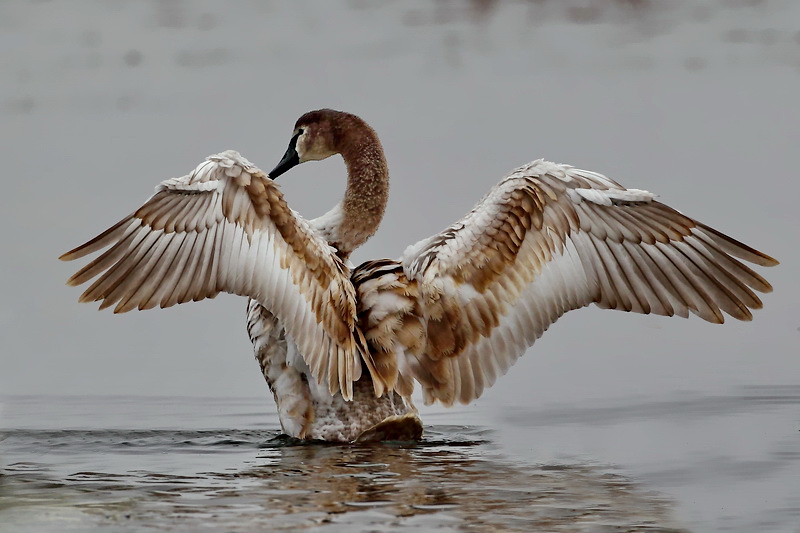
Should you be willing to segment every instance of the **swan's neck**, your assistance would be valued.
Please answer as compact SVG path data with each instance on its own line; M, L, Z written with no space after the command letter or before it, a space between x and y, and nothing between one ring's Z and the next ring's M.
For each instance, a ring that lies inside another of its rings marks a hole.
M356 117L360 124L348 124L337 133L339 150L346 164L348 176L347 186L343 199L329 212L313 221L314 225L339 252L340 256L345 259L375 233L383 217L388 199L389 183L388 168L382 147L375 132L365 123Z

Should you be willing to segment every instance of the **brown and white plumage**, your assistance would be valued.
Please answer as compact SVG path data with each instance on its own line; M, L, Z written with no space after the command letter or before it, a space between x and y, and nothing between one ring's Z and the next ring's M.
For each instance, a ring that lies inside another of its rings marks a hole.
M777 261L656 201L650 192L626 188L599 174L540 160L518 168L496 185L472 211L451 227L408 248L399 260L370 260L351 272L346 263L350 253L374 233L383 215L388 194L388 170L377 135L360 118L342 112L319 110L300 117L285 157L268 176L232 150L210 157L189 175L163 182L143 206L104 233L61 257L69 260L111 247L68 280L75 285L98 278L80 298L121 312L204 299L224 291L249 297L248 328L261 369L275 396L284 431L297 437L335 440L365 438L418 437L421 427L410 399L415 381L421 384L426 402L468 403L493 384L546 329L565 312L592 304L609 309L685 317L691 312L710 322L722 323L724 314L747 321L762 304L755 292L770 292L770 284L741 261L772 267ZM300 162L324 158L340 152L348 167L348 186L343 200L324 216L308 221L289 209L273 179Z
M222 291L269 302L270 309L298 344L314 376L329 384L330 392L339 391L346 397L352 396L352 383L361 376L360 353L355 335L355 293L349 279L349 270L331 247L298 215L288 207L277 185L260 170L234 151L227 151L210 157L189 175L164 181L157 188L155 194L133 213L91 241L61 256L62 260L72 260L106 247L111 247L68 280L69 285L79 285L93 278L99 277L81 296L80 301L101 301L101 309L115 305L114 312L162 307L214 297Z

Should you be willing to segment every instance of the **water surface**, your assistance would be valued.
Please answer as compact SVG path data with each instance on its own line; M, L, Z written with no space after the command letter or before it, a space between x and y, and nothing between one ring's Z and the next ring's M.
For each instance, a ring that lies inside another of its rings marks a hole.
M515 460L503 454L492 429L473 425L428 425L423 442L349 446L301 443L278 434L274 415L259 413L260 401L229 401L201 399L161 399L119 398L9 398L5 404L11 423L25 424L24 414L40 413L36 426L68 420L79 413L100 427L91 429L7 429L3 432L2 457L5 464L0 479L0 515L7 531L123 531L147 527L188 531L207 528L235 531L268 530L392 531L403 530L474 531L674 531L670 503L661 495L645 489L610 466L572 460L542 462ZM186 429L121 429L128 424L158 426L167 419L167 411L181 416ZM223 420L231 427L251 425L252 429L191 429ZM206 407L216 410L220 416L203 416ZM137 416L121 420L116 417L126 411ZM472 418L471 413L462 413L453 418Z
M386 531L420 528L445 531L795 531L800 511L800 454L797 447L797 428L786 428L784 421L798 413L800 387L753 388L731 396L676 396L648 402L633 397L595 405L552 406L538 409L425 409L425 436L422 442L369 445L306 444L281 436L276 416L264 399L102 397L5 397L1 447L0 529L11 531L120 531L143 527L187 531L209 527L243 532L256 529ZM721 443L718 434L732 434L731 426L751 435Z

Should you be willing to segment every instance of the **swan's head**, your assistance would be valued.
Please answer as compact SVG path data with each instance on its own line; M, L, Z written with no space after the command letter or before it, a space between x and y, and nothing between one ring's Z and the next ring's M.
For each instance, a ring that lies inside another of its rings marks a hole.
M298 164L308 161L315 161L324 159L340 152L339 141L342 137L342 129L353 125L353 119L363 122L353 115L346 113L329 109L322 109L306 113L297 120L288 148L282 159L269 174L270 178L274 179Z

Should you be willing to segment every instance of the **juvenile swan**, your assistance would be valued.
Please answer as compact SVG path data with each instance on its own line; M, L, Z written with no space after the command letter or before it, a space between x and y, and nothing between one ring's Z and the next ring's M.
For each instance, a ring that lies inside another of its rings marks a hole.
M376 232L388 199L388 167L377 135L359 116L324 108L304 114L297 120L287 152L268 175L233 150L210 156L189 175L164 181L142 206L102 234L60 257L69 261L108 248L68 280L70 286L98 278L80 297L80 302L101 301L100 309L115 305L114 313L212 298L222 291L248 297L248 330L259 364L276 401L283 432L298 438L341 441L421 438L422 426L411 398L415 380L421 385L425 403L469 403L490 386L565 312L592 304L604 308L687 318L689 311L712 323L723 323L723 312L739 320L752 320L751 310L763 307L755 292L771 292L771 284L739 260L762 266L775 266L778 261L662 204L648 191L626 188L600 174L540 160L522 166L500 181L461 221L407 249L399 260L379 259L351 268L347 257ZM322 217L308 221L289 208L274 179L300 163L324 159L340 153L347 165L348 181L343 199Z

